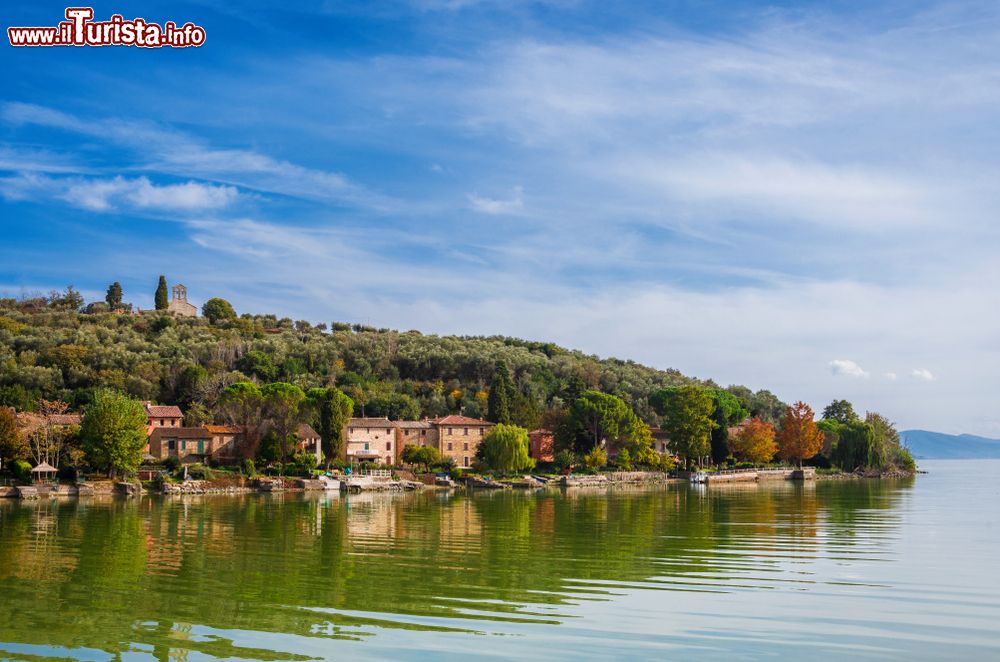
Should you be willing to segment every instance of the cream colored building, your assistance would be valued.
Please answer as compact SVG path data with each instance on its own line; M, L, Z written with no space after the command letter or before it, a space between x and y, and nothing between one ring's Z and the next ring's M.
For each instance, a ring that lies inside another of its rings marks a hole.
M488 433L494 424L484 420L458 415L452 415L428 421L436 428L438 448L442 456L454 460L456 466L469 468L474 461L479 445Z
M351 418L345 427L344 442L344 460L358 462L367 461L390 465L395 463L397 455L396 432L398 424L384 417L379 418Z
M172 287L172 297L168 305L167 311L172 314L187 317L197 317L197 307L187 302L187 288L182 284L177 284Z

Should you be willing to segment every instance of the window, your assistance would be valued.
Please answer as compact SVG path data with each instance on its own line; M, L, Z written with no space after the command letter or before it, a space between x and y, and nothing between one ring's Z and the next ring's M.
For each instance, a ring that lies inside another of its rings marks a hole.
M481 427L479 429L479 436L484 436L485 432L485 428Z
M449 427L448 430L448 435L453 435L454 433L453 428Z
M386 449L387 451L391 451L392 449L392 443L390 442L386 442Z
M391 428L386 428L386 434L391 434Z
M470 443L466 442L464 444L464 450L467 451L469 450L469 444Z
M447 445L447 450L449 451L453 450L453 445L450 441Z
M469 432L469 428L465 427L463 432L464 436L468 436Z
M175 439L171 439L167 441L168 449L169 450L176 450L176 441Z
M181 440L181 450L186 450L186 440Z
M354 429L355 428L351 427L349 429L349 434L353 434L354 433Z
M174 426L177 426L179 422L177 419L175 419L172 421L172 425Z
M470 461L468 456L465 456L464 459L464 465L465 467L469 467L470 465Z
M369 450L369 444L370 443L366 442L364 444L364 450Z

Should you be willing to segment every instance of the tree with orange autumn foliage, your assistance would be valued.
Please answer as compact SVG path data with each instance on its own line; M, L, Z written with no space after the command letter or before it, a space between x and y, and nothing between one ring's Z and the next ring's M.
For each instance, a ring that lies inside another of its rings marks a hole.
M781 421L777 439L779 452L782 457L789 460L795 460L801 469L803 459L813 458L821 450L824 438L822 431L818 428L814 420L814 411L805 403L800 401L787 407Z
M772 424L762 421L759 417L755 417L740 426L737 432L730 439L730 447L734 456L743 461L755 464L766 464L774 457L778 449L775 439L775 431Z

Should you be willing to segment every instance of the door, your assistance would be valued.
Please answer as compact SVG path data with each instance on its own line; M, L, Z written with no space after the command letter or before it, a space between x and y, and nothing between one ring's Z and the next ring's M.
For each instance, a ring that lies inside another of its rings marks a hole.
M198 440L198 449L197 451L199 455L204 455L204 440Z

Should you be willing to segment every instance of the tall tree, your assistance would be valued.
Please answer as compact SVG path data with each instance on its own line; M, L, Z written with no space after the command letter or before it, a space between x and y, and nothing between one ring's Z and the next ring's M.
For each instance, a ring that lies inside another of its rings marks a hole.
M308 394L314 413L314 420L322 441L322 446L327 468L334 459L339 458L343 447L343 430L353 412L354 404L351 398L335 387L331 386L323 389L310 389Z
M122 304L123 293L122 288L119 282L115 281L108 288L106 294L106 301L108 306L111 311L115 311L121 308Z
M29 449L18 427L14 409L7 407L0 407L0 465L7 468L12 462L23 460L27 457Z
M479 447L477 454L492 470L505 473L529 470L535 466L534 460L530 457L528 431L518 426L503 424L497 424L485 437Z
M160 275L154 298L155 306L155 310L166 310L169 304L167 282L164 275Z
M296 386L283 382L275 382L262 387L264 418L270 431L274 432L277 436L280 444L281 458L283 464L292 454L293 449L290 445L299 425L303 422L303 417L306 412L302 406L305 396L304 392Z
M750 414L748 410L737 396L727 390L719 389L711 389L714 408L712 417L716 425L712 430L710 443L712 459L715 464L722 464L729 455L730 449L728 428L744 420Z
M497 423L506 424L511 423L511 405L516 394L514 385L506 361L496 361L493 378L489 392L487 420Z
M616 396L595 391L585 391L582 396L573 402L570 408L570 417L583 434L578 436L575 451L585 452L607 441L614 442L624 437L629 425L633 424L634 414L625 402Z
M694 462L710 453L710 433L717 424L712 418L714 406L711 394L703 388L695 384L659 390L650 398L663 418L662 427L670 440L673 451L685 461L686 468L690 469Z
M218 409L228 424L241 428L243 439L240 451L243 458L254 458L260 445L264 430L264 399L260 388L252 382L237 382L226 387L220 394Z
M755 464L766 464L774 457L778 449L775 440L775 431L773 425L763 421L757 416L742 425L730 439L731 448L733 453L738 459Z
M811 458L818 454L822 448L824 437L822 432L817 426L814 420L814 411L806 403L799 401L787 407L781 421L779 433L777 437L779 452L785 459L796 461L800 469L804 460Z
M832 420L844 424L859 420L852 405L849 401L842 399L836 399L823 409L822 420Z
M96 393L94 401L87 409L82 421L80 433L89 462L99 469L106 470L111 477L133 475L141 462L143 449L147 442L146 429L147 419L145 409L140 401L115 391L103 389Z

